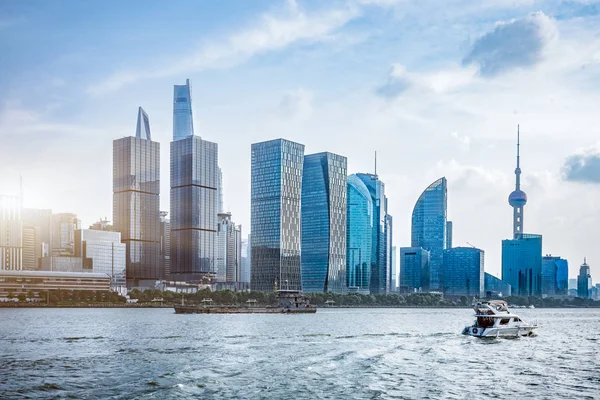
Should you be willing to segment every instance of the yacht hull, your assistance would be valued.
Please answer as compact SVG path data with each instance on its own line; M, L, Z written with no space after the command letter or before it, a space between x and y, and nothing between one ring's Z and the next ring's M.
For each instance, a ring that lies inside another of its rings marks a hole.
M488 328L472 327L465 327L462 333L465 335L476 337L508 337L531 336L534 334L535 326L522 326L518 327L506 327L500 328L492 327Z

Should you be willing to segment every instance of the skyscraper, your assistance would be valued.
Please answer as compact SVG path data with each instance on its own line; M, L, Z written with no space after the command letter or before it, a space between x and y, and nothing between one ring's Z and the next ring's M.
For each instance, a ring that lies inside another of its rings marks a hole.
M504 297L511 296L512 292L511 285L496 277L488 273L484 273L484 289L486 297Z
M455 247L444 251L443 259L444 265L444 295L455 296L484 297L484 251L476 248L468 247Z
M447 221L446 226L446 244L445 248L450 250L453 246L453 222L451 221Z
M425 292L429 290L430 278L429 280L430 268L430 252L420 247L404 247L400 249L400 286L399 291L402 293Z
M242 239L241 258L241 282L250 283L251 277L251 235L248 235L247 239Z
M443 290L443 253L447 243L446 231L447 227L447 181L444 176L434 182L426 188L417 201L414 207L412 215L411 247L416 248L422 248L430 252L429 271L429 279L428 290L434 291Z
M372 264L372 259L373 225L374 221L373 216L374 211L372 199L368 189L361 179L356 175L350 175L347 179L347 257L347 285L349 290L364 294L368 294L370 289L370 283Z
M301 243L302 287L304 292L325 292L344 293L346 289L346 262L347 162L346 158L329 152L305 155L303 167L301 206Z
M391 218L389 218L387 211L387 199L385 195L385 186L376 174L359 173L355 175L364 183L370 194L373 208L372 219L373 217L373 233L372 240L370 290L371 294L385 294L389 289L391 262L389 255L391 248Z
M218 147L216 143L203 140L194 134L191 107L191 94L189 80L183 85L176 85L174 91L174 109L173 140L170 147L170 161L171 165L170 178L171 191L170 196L171 253L170 262L171 273L175 279L185 281L198 281L214 273L215 265L219 174L218 159Z
M161 244L160 251L162 266L163 277L166 277L170 275L170 247L171 249L170 240L171 232L170 223L170 219L167 218L168 212L166 211L160 211L160 226Z
M23 224L21 212L22 211L21 196L5 195L0 195L0 270L22 270L23 254Z
M55 256L59 256L64 255L68 256L74 254L74 240L75 230L81 229L81 222L74 213L60 213L52 215L52 231L51 238L52 242L50 248L50 255Z
M50 243L52 242L52 210L48 209L23 209L23 226L33 228L34 239L33 248L34 253L33 268L30 269L39 269L41 258L49 256ZM27 268L24 264L24 269L28 269Z
M515 170L516 180L515 190L509 196L508 201L513 210L513 239L502 240L502 280L511 285L513 295L524 296L541 296L542 292L542 236L534 234L525 234L523 228L523 215L524 207L527 202L527 195L521 190L520 179L521 174L520 161L520 134L518 128L517 147L517 165Z
M173 116L173 141L175 141L189 137L194 135L192 111L191 92L190 80L188 78L185 85L174 85Z
M252 144L251 155L251 282L251 290L272 291L277 284L280 289L301 290L301 198L304 155L304 145L281 139Z
M126 280L126 244L121 242L121 234L118 232L102 231L86 229L77 229L74 234L74 252L75 258L81 257L83 261L83 268L90 270L94 273L103 273L111 276L111 289L123 295L127 293Z
M577 296L588 299L591 298L592 292L592 279L590 271L590 267L587 263L585 258L583 263L580 267L579 274L577 280Z
M568 262L560 257L548 255L542 258L542 274L541 291L542 295L554 296L555 295L567 295L568 291Z
M136 136L117 139L113 141L113 229L121 234L121 240L126 246L127 287L154 286L154 281L163 278L163 271L160 256L160 211L159 206L160 184L160 144L152 141L148 114L139 106L137 121Z
M234 223L231 218L231 213L218 213L217 238L216 273L217 280L221 282L241 282L241 226Z
M397 291L399 279L397 257L397 250L396 246L392 246L391 257L392 282L391 289L393 292Z

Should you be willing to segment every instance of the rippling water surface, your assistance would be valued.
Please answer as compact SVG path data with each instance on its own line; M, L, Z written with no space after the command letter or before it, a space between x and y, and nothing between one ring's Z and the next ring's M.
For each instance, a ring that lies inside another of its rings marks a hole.
M460 335L462 327L473 320L469 309L436 310L396 309L321 309L314 315L175 315L171 309L1 309L0 314L0 399L40 398L111 398L126 399L247 398L331 398L379 399L398 398L533 398L600 398L600 310L577 310L553 309L515 310L526 319L536 319L540 325L537 336L513 339L478 339Z

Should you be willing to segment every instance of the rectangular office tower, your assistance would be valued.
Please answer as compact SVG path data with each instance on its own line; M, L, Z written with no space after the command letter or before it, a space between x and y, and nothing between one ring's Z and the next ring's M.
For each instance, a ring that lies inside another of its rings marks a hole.
M484 251L476 248L468 247L456 247L444 250L443 257L443 268L444 295L452 296L483 297L485 277L484 268Z
M304 156L301 203L301 242L302 288L304 292L327 292L342 293L346 292L346 237L347 187L347 157L325 152Z
M163 272L160 257L160 216L159 212L160 176L160 144L151 140L148 116L140 106L138 112L137 128L135 137L125 137L113 141L113 222L114 230L121 233L121 240L126 246L126 258L127 286L131 288L135 287L154 286L154 281L163 278Z
M281 139L252 144L251 153L251 237L251 289L259 291L273 291L275 287L282 289L301 290L301 205L302 177L304 158L304 145Z
M23 223L21 213L21 196L4 195L0 195L0 270L22 270L23 244Z
M511 285L512 289L512 295L517 296L541 296L542 280L542 236L534 234L521 234L517 239L502 240L502 280Z
M197 136L191 136L184 139L171 142L171 190L170 197L171 251L170 264L172 277L177 280L188 281L198 281L215 272L215 266L218 195L217 191L218 181L218 147L216 143L203 140Z
M400 249L400 293L407 294L417 292L425 292L429 290L430 276L430 252L420 247L404 247Z

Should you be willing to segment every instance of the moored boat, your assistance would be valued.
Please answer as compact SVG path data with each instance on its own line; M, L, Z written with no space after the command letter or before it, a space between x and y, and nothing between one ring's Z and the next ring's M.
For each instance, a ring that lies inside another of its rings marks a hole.
M534 334L534 331L537 327L537 323L528 323L524 321L517 315L510 313L506 302L502 300L493 300L489 301L484 301L477 303L474 307L476 320L472 326L466 326L463 330L462 334L478 337L507 337L530 336Z

